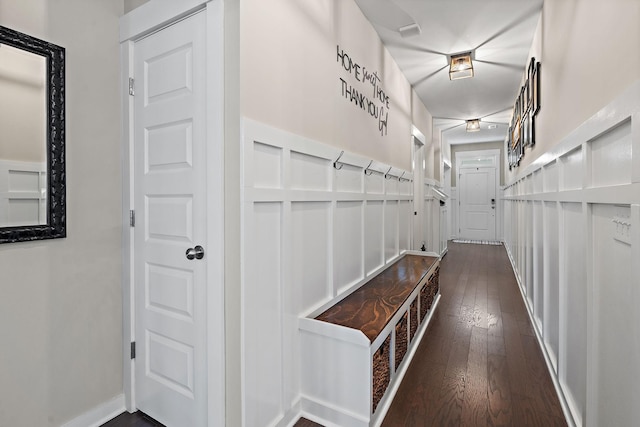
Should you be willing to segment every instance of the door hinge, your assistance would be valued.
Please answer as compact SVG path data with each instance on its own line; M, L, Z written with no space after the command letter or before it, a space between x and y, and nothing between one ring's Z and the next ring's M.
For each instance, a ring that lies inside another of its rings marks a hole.
M131 359L135 359L136 357L136 344L135 342L131 342L130 354Z
M131 227L135 227L135 212L134 210L130 210L130 214L129 217L130 221L130 225Z
M134 84L134 78L129 78L129 95L133 96L135 95Z

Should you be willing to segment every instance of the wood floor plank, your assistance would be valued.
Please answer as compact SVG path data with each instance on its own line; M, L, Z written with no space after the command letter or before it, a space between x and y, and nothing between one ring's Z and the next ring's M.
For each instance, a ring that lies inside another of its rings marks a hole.
M487 425L488 413L488 375L487 354L488 356L487 330L483 328L474 326L472 332L470 341L467 371L462 412L462 425L473 427L482 427Z
M512 412L510 384L507 365L506 356L502 356L493 354L488 354L488 408L489 412L488 423L491 426L508 426L512 424Z
M429 326L382 425L386 427L405 426L566 426L561 407L539 346L506 252L502 246L491 246L450 243L448 255L442 260L440 280L441 300Z

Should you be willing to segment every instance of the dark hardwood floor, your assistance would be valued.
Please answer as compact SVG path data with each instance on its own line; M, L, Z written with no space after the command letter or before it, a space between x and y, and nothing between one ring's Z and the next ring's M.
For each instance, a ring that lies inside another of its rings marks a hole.
M500 246L449 243L449 250L441 264L440 282L442 298L382 425L386 427L405 426L409 427L444 426L567 426L562 410L519 290L504 247Z
M154 420L141 412L137 412L133 413L124 412L117 417L102 425L101 427L164 427L164 425Z
M562 410L538 344L504 247L483 245L449 243L449 251L441 263L440 276L441 300L382 425L386 427L468 426L472 427L495 426L539 427L567 426ZM130 414L124 413L102 427L157 427L162 426L140 413ZM311 427L320 425L301 418L295 427Z
M164 427L164 425L154 420L141 412L135 412L133 414L126 412L102 425L101 427ZM293 427L322 427L321 425L301 417ZM179 426L182 427L189 427L187 426Z

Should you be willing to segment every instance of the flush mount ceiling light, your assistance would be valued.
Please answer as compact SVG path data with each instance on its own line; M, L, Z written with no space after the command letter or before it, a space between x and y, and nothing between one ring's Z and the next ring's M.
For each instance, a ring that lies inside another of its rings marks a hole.
M471 119L466 121L466 131L469 132L476 132L480 130L480 119Z
M473 77L474 76L474 72L472 60L473 52L465 52L463 53L455 54L450 56L449 61L450 68L449 72L450 80L454 80Z

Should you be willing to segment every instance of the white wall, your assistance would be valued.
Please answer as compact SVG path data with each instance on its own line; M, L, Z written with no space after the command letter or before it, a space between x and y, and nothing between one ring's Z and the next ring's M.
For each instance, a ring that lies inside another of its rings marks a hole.
M121 200L118 16L122 14L122 2L63 0L52 2L41 0L0 0L0 24L66 47L67 239L0 245L0 263L2 294L0 301L0 335L3 347L0 368L0 425L14 427L57 426L122 393Z
M529 57L534 57L541 62L540 80L541 108L536 116L536 146L526 149L520 168L526 167L555 146L559 141L621 93L640 77L640 25L640 2L633 0L565 0L544 2L541 18L534 38ZM520 171L516 168L506 176L509 183Z
M411 153L411 123L415 124L424 135L431 135L431 116L414 94L408 82L354 1L336 0L319 0L311 2L301 2L293 0L249 0L241 2L241 107L243 116L319 141L404 169L410 169ZM341 79L373 100L373 86L359 80L354 69L347 71L337 59L337 46L362 67L378 74L381 80L379 86L390 96L387 132L383 137L375 119L343 96Z

